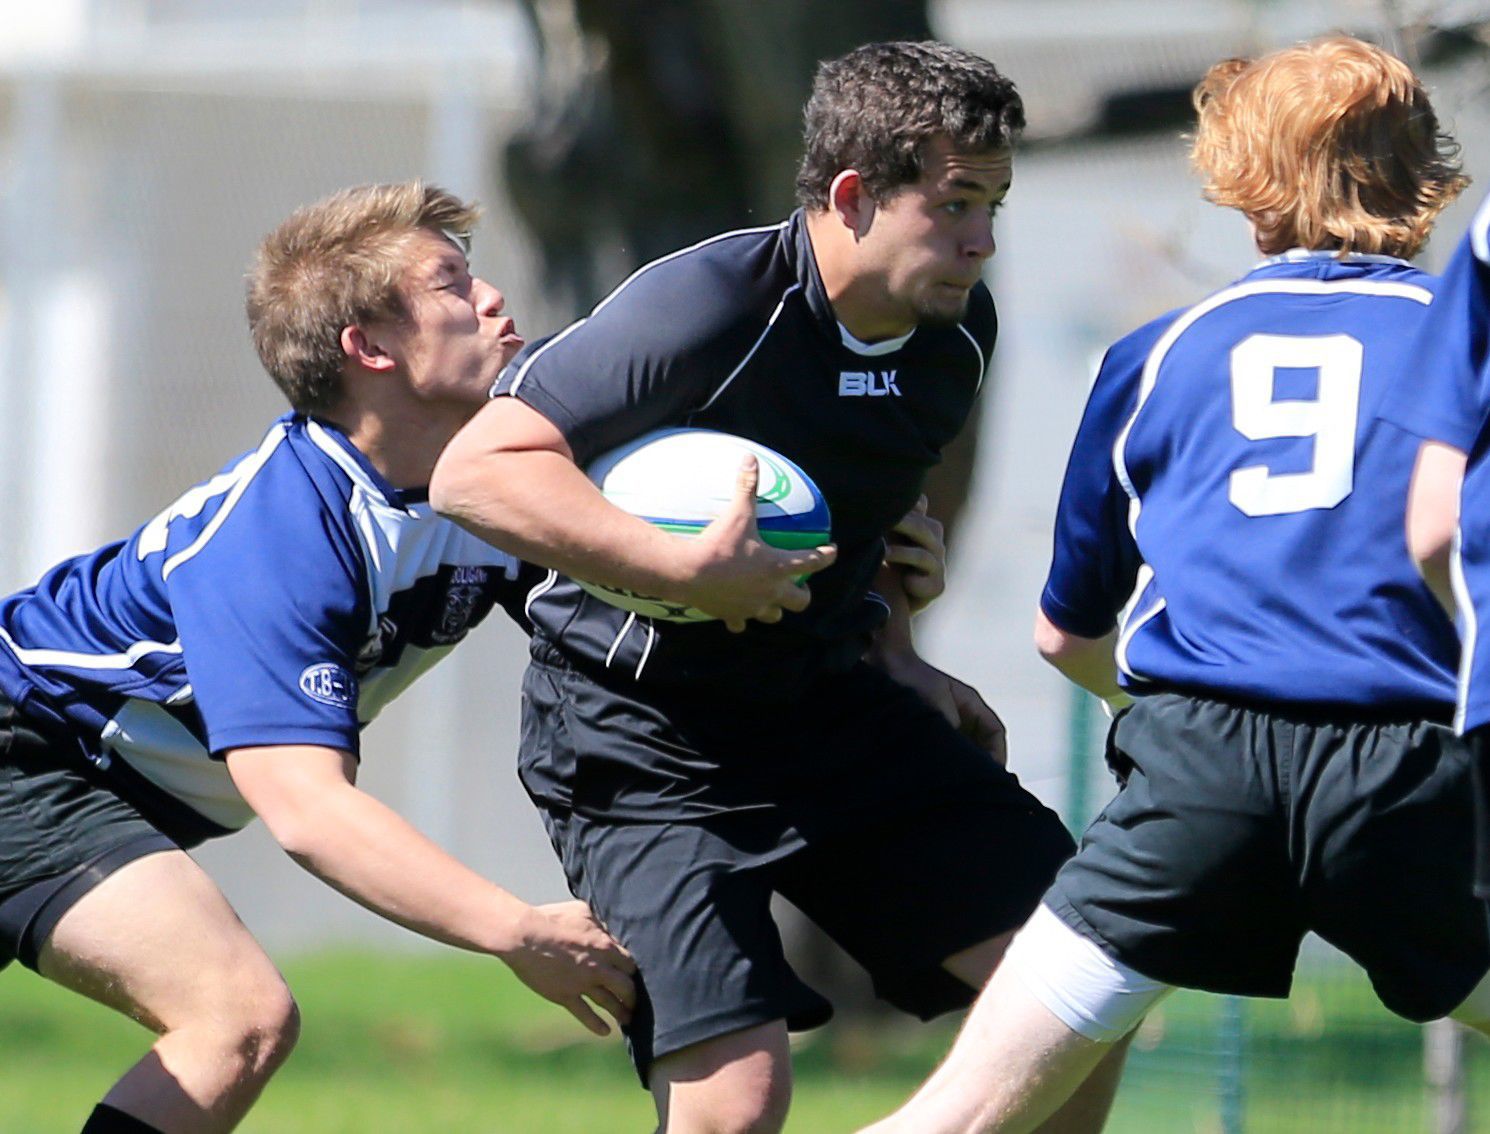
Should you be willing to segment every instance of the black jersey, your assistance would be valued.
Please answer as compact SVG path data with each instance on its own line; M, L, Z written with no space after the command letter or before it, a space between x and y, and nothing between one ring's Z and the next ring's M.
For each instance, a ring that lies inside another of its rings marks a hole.
M755 439L791 458L813 478L830 504L837 562L811 578L812 603L806 611L732 635L718 622L685 625L657 622L608 606L558 575L536 589L528 605L538 656L557 654L604 680L777 696L812 675L845 669L860 657L887 610L871 591L887 530L915 504L925 475L964 424L981 383L997 329L992 299L984 285L977 285L960 325L919 328L903 338L875 344L858 343L839 325L820 280L801 211L779 225L724 234L653 262L635 273L581 321L530 345L503 372L492 393L520 397L561 429L580 466L621 443L660 426L706 427Z

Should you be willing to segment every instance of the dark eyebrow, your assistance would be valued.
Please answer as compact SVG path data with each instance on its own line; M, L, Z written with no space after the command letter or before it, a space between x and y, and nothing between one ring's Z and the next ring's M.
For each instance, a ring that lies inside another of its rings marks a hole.
M956 177L950 183L950 188L967 192L976 193L989 192L988 187L982 182L966 178ZM1002 193L1007 193L1011 185L1011 181L1006 181L991 190L992 195L996 196Z

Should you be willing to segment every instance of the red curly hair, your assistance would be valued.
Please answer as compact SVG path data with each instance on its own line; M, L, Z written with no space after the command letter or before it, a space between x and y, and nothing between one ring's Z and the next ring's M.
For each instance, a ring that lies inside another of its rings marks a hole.
M1388 254L1411 259L1425 242L1437 215L1469 182L1459 169L1457 142L1440 128L1426 91L1406 63L1379 48L1348 36L1333 36L1283 49L1254 60L1230 59L1212 66L1193 93L1199 124L1192 142L1191 162L1205 180L1205 194L1213 202L1242 211L1254 225L1259 250L1271 255L1295 247Z

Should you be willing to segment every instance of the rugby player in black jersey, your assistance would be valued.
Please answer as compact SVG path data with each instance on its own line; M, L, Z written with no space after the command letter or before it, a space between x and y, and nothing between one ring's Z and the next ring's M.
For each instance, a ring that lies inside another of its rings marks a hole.
M542 812L572 888L637 960L642 989L625 1033L666 1131L764 1131L782 1126L791 1094L787 1030L823 1023L832 1008L788 966L768 906L774 893L790 899L868 969L884 999L924 1018L967 1004L1073 845L1060 823L1003 768L1003 728L974 691L914 657L900 588L882 574L887 531L917 501L925 475L967 419L994 343L997 318L980 274L994 251L992 217L1007 192L1023 108L1013 86L986 59L934 42L868 45L820 67L806 111L806 151L798 179L799 210L781 224L723 234L641 268L583 320L526 348L501 374L492 399L441 455L430 489L436 508L500 547L555 571L527 603L535 634L525 688L521 778ZM700 426L752 437L796 460L820 486L832 509L834 547L784 552L762 545L753 527L754 468L744 468L734 505L698 539L681 540L610 506L581 471L596 455L658 426ZM571 575L700 607L719 621L684 626L631 616L580 591ZM1099 1125L1111 1078L1099 1073L1069 1107Z

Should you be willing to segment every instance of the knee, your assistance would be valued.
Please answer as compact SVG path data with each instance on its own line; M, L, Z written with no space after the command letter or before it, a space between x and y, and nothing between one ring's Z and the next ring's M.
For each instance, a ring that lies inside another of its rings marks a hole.
M251 989L241 989L229 1004L222 1005L217 1013L217 1030L223 1058L235 1066L237 1080L264 1082L289 1058L300 1034L300 1011L288 987L276 974L275 979L257 982Z
M732 1106L726 1107L719 1117L719 1124L713 1128L715 1134L778 1134L784 1127L791 1100L790 1080L773 1080L751 1093L743 1093Z
M770 1084L757 1091L739 1091L705 1100L696 1100L703 1104L679 1109L671 1114L663 1129L668 1134L778 1134L784 1127L790 1103L790 1085Z
M709 1083L674 1083L662 1108L660 1134L778 1134L784 1127L791 1100L791 1076L787 1075L727 1076Z
M245 1054L254 1072L267 1077L280 1067L290 1055L299 1039L301 1027L301 1019L299 1007L289 989L281 981L277 994L254 1014L245 1033Z

